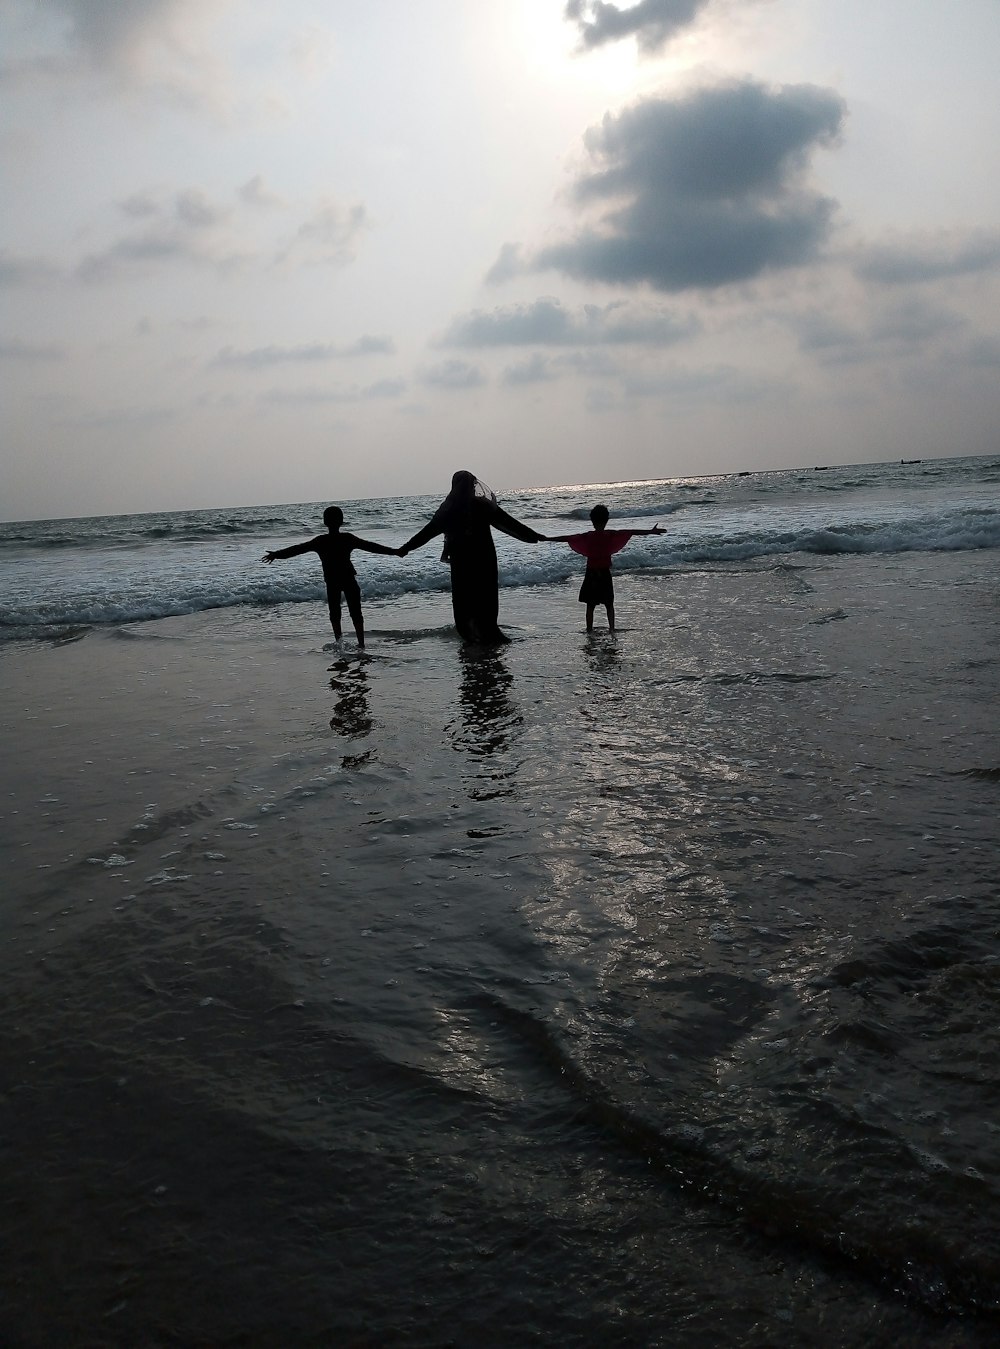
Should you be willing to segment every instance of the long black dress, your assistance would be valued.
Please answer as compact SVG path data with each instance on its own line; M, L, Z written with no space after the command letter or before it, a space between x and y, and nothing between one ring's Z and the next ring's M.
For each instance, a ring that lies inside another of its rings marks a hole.
M444 559L450 563L452 602L456 628L463 640L485 644L497 644L508 640L498 627L499 591L498 563L491 531L494 527L524 542L538 542L541 536L506 512L491 499L476 496L459 510L440 508L428 524L409 540L405 547L407 551L421 546L437 535L445 535Z

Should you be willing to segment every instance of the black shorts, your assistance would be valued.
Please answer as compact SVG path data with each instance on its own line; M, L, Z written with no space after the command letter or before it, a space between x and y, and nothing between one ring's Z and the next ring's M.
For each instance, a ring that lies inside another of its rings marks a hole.
M614 594L611 569L598 569L588 567L585 573L579 595L579 601L589 606L604 605L614 605Z

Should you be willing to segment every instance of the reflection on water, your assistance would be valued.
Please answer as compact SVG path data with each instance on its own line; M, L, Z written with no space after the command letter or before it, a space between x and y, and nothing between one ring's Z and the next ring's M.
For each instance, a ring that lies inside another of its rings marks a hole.
M614 632L588 633L585 643L585 651L591 671L598 675L613 673L622 665L616 638Z
M369 685L367 673L363 665L343 658L330 667L330 687L337 697L330 723L331 729L342 735L353 738L363 738L371 733L373 726L368 697Z
M478 764L478 777L488 780L487 790L474 790L472 795L483 798L511 794L512 787L504 781L513 776L516 768L504 758L513 736L524 719L510 695L513 678L499 649L463 647L460 653L461 667L461 685L459 693L460 720L451 726L455 748L470 754Z

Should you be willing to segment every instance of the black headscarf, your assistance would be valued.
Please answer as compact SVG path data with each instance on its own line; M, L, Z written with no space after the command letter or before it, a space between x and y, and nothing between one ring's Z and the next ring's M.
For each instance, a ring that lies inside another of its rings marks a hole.
M497 500L492 490L467 469L454 472L451 490L436 512L436 518L447 534L460 525L475 500L485 500L496 506Z

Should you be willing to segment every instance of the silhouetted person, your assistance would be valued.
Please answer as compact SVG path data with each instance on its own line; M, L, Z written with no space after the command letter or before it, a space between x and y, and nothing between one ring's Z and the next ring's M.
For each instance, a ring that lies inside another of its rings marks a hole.
M586 630L592 632L595 608L599 605L606 607L609 630L615 630L614 595L612 575L612 555L622 549L633 536L664 533L662 526L656 525L650 529L606 530L609 514L605 506L597 505L589 512L594 530L579 534L549 537L548 541L568 543L574 551L587 558L587 566L579 595L579 601L586 604Z
M454 473L450 492L429 522L400 549L400 556L420 547L435 536L444 534L442 560L450 563L452 600L455 625L463 640L485 644L497 644L509 640L498 628L499 584L497 557L491 531L494 527L524 542L539 542L542 536L507 513L499 506L493 493L469 471Z
M362 539L350 533L342 533L343 513L339 507L331 506L324 511L323 520L329 532L297 545L264 553L262 561L269 564L278 559L286 559L309 552L316 552L320 559L326 584L330 618L335 637L338 641L342 638L341 619L341 595L345 599L357 636L358 646L364 649L365 642L360 590L350 555L354 549L380 554L402 556L401 550Z

